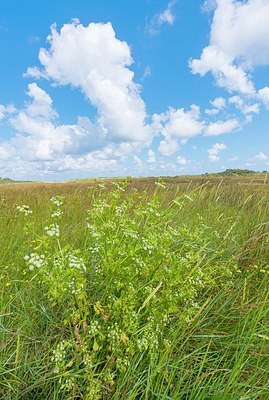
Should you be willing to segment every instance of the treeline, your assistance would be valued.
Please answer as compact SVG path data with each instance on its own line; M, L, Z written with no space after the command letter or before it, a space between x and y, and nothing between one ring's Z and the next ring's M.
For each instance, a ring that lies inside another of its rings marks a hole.
M212 175L229 176L241 176L258 174L263 173L267 173L267 171L261 171L263 172L246 169L226 169L226 170L221 172L215 173L206 173L202 175Z
M11 183L15 181L9 178L4 178L0 177L0 184L7 183Z

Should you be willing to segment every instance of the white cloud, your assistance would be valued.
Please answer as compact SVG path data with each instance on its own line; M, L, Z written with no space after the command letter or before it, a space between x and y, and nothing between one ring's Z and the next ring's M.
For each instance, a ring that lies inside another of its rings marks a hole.
M221 110L226 107L226 100L222 97L216 97L215 99L210 102L211 103L213 107L218 108L216 109Z
M250 0L246 1L230 0L217 0L217 7L214 14L213 22L211 27L210 44L216 46L233 59L238 61L244 65L251 67L263 65L268 65L269 61L269 44L268 40L269 34L269 2L266 0Z
M139 147L139 143L114 142L108 142L105 137L104 133L100 128L93 124L89 118L85 117L78 117L77 124L71 125L56 125L54 119L57 114L53 107L52 100L48 94L35 84L28 84L28 94L31 100L26 103L24 108L13 113L14 115L9 118L9 123L18 133L8 142L2 145L1 156L7 158L7 149L12 149L17 158L17 163L24 163L25 161L34 162L33 168L38 168L37 165L44 165L47 170L56 168L61 171L70 169L72 165L74 170L87 170L89 165L94 170L98 169L103 170L103 166L116 166L117 160L123 160L137 147ZM92 165L94 162L96 163L94 169Z
M60 161L56 161L53 167L59 172L71 170L76 171L96 171L100 172L102 171L106 173L106 174L112 171L116 171L118 168L118 162L114 159L106 159L93 154L88 154L83 157L73 157L69 155L64 156ZM48 164L48 167L51 168L51 164Z
M156 157L154 152L151 148L150 150L149 148L148 155L147 163L152 164L156 163L157 159L156 161Z
M134 155L133 158L135 166L136 169L140 171L143 170L143 163L141 159L136 155Z
M32 102L27 105L26 113L30 117L37 119L48 120L52 120L58 116L52 105L52 100L50 96L42 89L35 83L28 84L28 97L32 98Z
M256 93L252 78L249 74L255 67L269 65L269 44L268 40L269 34L269 4L268 0L246 0L242 1L236 0L207 0L204 4L204 8L214 10L214 15L211 28L209 45L203 49L200 59L195 59L190 61L190 66L193 73L198 73L203 76L210 71L215 79L218 86L222 87L231 92L237 92L247 96L251 96L255 97Z
M269 158L267 155L262 152L260 152L254 156L250 161L267 161Z
M269 108L269 87L265 87L261 89L258 92L258 97L263 103L268 110Z
M160 27L164 24L173 25L175 20L175 15L173 9L174 5L176 4L176 0L173 0L168 3L167 8L163 11L157 14L155 14L153 18L148 22L147 27L147 31L152 35L159 33L160 29Z
M243 100L240 96L236 95L229 98L228 101L231 105L232 104L238 109L245 115L253 113L258 114L260 110L260 107L258 103L247 104L244 99Z
M172 26L175 20L175 16L173 12L172 7L174 6L175 2L176 1L170 1L168 4L167 8L162 12L158 15L158 21L159 25L161 25L165 23L171 24Z
M15 107L11 104L6 106L0 104L0 121L2 120L11 114L15 113L16 111Z
M212 116L216 115L221 111L219 110L214 108L212 109L206 109L205 112L207 115Z
M0 143L0 161L6 161L12 159L12 158L14 155L15 154L14 149L9 143Z
M176 163L183 166L187 165L190 161L185 158L186 157L178 156L176 160Z
M129 68L132 62L130 49L126 42L118 40L110 23L91 23L86 27L76 22L64 25L58 33L54 24L51 29L51 34L48 38L49 49L42 48L39 53L39 60L42 66L40 69L36 67L28 69L27 75L35 78L39 76L48 78L60 85L69 85L79 88L97 109L98 115L97 127L106 135L107 140L122 140L144 142L150 142L152 133L150 127L145 123L146 115L146 107L140 96L140 86L133 81L134 74Z
M194 59L190 60L189 65L193 74L199 73L203 77L207 72L211 72L219 86L224 88L230 92L239 92L248 95L254 95L255 91L254 85L249 77L242 67L234 65L232 58L226 54L223 50L214 45L211 45L204 48L200 59Z
M227 147L225 144L221 143L216 143L212 145L212 147L207 150L209 159L211 162L215 162L219 161L219 153L224 150L228 148Z
M173 154L177 151L178 151L180 147L179 143L175 140L171 140L169 139L168 141L164 140L160 141L159 148L158 146L158 151L164 156L169 156Z
M206 127L205 132L205 136L216 136L227 133L231 132L240 128L240 123L235 119L230 119L226 121L221 121L221 120L214 122L211 123Z
M0 120L4 118L5 114L5 106L4 106L0 104Z
M199 107L193 105L189 111L185 111L183 108L177 109L170 108L163 116L163 124L164 126L163 133L165 137L177 138L186 139L193 137L202 132L203 128L203 124L200 120L200 112Z
M225 108L226 106L226 100L222 97L218 97L214 99L214 100L210 102L213 107L219 110L221 110Z
M24 159L41 160L51 160L56 156L66 151L70 145L73 149L74 141L74 137L77 133L78 127L65 125L55 126L52 121L57 115L52 105L52 100L48 94L34 83L28 85L28 96L33 99L27 103L24 109L18 110L16 114L9 118L9 122L14 129L19 133L16 136L11 142L18 152Z
M210 102L213 107L212 109L207 109L206 108L205 113L211 116L214 115L218 114L219 112L225 108L226 108L226 100L222 97L218 97L211 101Z
M192 105L188 111L186 111L182 108L176 109L170 107L167 112L158 115L156 114L153 115L153 125L155 130L160 132L165 139L161 141L158 149L161 154L167 156L172 154L176 152L179 148L181 143L185 143L188 139L202 133L204 127L204 123L200 117L200 110L198 106Z

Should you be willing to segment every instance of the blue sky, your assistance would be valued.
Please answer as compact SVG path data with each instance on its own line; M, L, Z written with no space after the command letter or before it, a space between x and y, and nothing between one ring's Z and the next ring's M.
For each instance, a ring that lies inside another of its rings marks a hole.
M218 171L228 168L269 169L269 41L269 0L187 0L143 0L134 2L103 0L83 0L59 2L26 0L22 2L11 0L2 4L0 18L0 175L18 179L60 180L83 177L197 174Z

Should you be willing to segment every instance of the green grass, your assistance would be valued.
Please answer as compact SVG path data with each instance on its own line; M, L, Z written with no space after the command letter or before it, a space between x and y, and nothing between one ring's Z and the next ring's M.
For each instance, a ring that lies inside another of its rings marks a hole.
M154 178L133 179L127 182L117 179L115 183L108 179L56 184L35 183L0 185L0 280L2 289L0 296L0 398L9 400L78 399L111 399L240 400L269 399L269 304L268 291L269 269L269 187L264 176L224 178L217 177L165 178L156 186ZM28 205L32 213L26 216L15 207ZM59 225L60 236L54 236L51 224Z

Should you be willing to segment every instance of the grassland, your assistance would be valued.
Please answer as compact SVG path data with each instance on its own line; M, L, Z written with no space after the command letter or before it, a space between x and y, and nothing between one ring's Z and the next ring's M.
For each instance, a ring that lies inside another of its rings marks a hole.
M268 291L269 271L269 186L266 174L232 177L211 176L164 178L156 183L156 178L143 178L124 181L119 179L87 180L62 183L29 183L3 184L0 188L0 273L1 285L0 318L0 398L11 400L79 399L92 400L104 399L245 400L267 400L269 396L269 305Z

